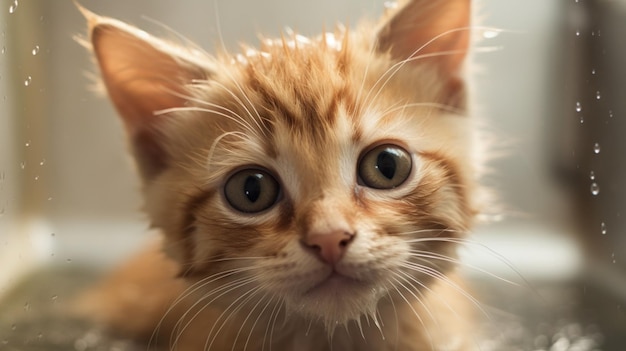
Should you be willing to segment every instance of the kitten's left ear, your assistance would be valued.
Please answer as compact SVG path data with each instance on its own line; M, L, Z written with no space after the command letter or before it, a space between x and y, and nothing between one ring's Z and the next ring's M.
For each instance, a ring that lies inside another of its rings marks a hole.
M382 52L389 52L395 60L401 61L411 58L416 58L410 63L433 62L444 76L453 77L459 74L468 50L470 38L470 23L471 11L470 0L410 0L399 3L389 18L384 20L378 33L377 40L378 50Z
M98 16L78 6L88 22L91 47L97 60L106 89L110 98L122 119L129 135L135 157L144 180L152 178L166 167L168 162L164 147L165 139L158 126L166 116L155 116L158 111L184 106L187 101L188 87L195 80L208 80L212 70L208 63L201 60L199 55L188 49L161 40L122 22L109 18Z

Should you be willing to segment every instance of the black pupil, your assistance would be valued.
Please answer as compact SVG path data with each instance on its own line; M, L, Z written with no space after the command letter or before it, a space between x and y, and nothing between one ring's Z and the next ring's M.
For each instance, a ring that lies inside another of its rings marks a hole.
M261 191L261 180L264 176L260 174L255 174L247 177L244 184L244 192L249 201L253 203L259 199Z
M388 179L393 179L396 171L396 159L395 155L391 152L386 150L379 154L377 158L377 162L376 166L380 173Z

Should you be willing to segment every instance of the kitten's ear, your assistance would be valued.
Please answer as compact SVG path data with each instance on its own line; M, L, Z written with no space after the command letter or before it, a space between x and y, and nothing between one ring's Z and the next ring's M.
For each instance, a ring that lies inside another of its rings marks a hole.
M418 63L427 60L436 64L441 73L450 77L458 75L469 47L470 33L469 29L471 13L470 0L405 0L384 19L377 36L378 51L389 52L395 60L402 61L412 57L416 58L413 62Z
M207 80L211 70L204 64L199 62L193 52L155 38L140 30L116 20L98 16L80 7L88 22L91 46L100 69L103 81L109 96L123 120L131 140L134 153L144 180L152 178L166 167L168 162L163 146L164 138L159 129L159 124L165 116L157 116L154 112L185 106L186 87L197 79Z

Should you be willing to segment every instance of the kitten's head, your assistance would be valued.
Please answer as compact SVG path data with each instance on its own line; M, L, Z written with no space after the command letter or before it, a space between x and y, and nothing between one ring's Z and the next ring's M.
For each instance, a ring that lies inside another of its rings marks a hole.
M208 290L228 282L251 297L242 301L262 300L285 304L288 310L333 325L373 314L380 299L413 295L431 280L442 280L454 259L455 244L468 228L475 212L471 201L474 176L470 143L472 135L461 72L469 41L469 0L423 1L406 2L387 14L378 26L363 26L353 31L340 29L313 39L288 34L279 39L264 41L258 50L246 49L241 55L213 57L199 50L168 43L115 20L88 14L91 42L107 91L125 124L143 180L147 210L153 225L163 230L166 251L180 263L182 274L194 280L203 279Z

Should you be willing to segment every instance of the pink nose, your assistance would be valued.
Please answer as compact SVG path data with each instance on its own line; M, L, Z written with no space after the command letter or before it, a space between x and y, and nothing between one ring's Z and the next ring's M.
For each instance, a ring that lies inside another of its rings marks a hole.
M321 260L326 263L333 265L340 261L346 251L348 246L355 235L344 231L335 231L328 233L323 233L309 234L303 242L305 246L312 250L317 256Z

